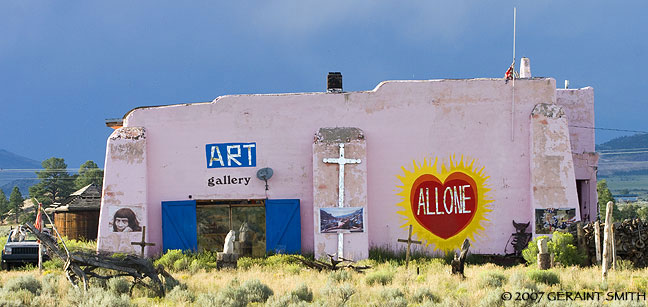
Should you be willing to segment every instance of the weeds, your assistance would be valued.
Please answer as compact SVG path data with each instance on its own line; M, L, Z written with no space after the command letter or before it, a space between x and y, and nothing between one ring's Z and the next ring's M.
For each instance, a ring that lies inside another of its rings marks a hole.
M527 272L527 276L532 280L539 283L543 283L549 285L553 285L560 284L560 280L558 275L554 272L550 270L531 270Z
M176 287L168 293L166 297L166 299L170 300L177 303L191 303L195 301L196 297L194 293L186 289L182 289L181 287Z
M290 292L291 296L294 296L301 301L310 302L314 301L313 300L313 292L309 289L307 285L302 283L302 284L292 291Z
M21 275L6 282L4 286L5 292L16 292L20 290L25 290L29 292L34 295L39 295L41 291L42 286L41 281L37 279L31 275Z
M267 301L268 298L274 294L273 290L266 285L262 283L256 279L251 279L253 280L248 280L244 282L241 286L242 291L245 293L246 299L249 302L258 302L262 303Z
M325 287L323 293L325 298L325 302L327 306L344 306L348 302L352 295L356 294L356 289L349 283L345 283L341 285L330 284Z
M372 272L368 274L367 275L365 279L366 283L371 286L372 285L377 284L386 285L391 283L395 274L391 271L383 270L382 271L378 271Z
M637 291L643 293L648 287L648 269L617 270L610 274L606 283L600 283L600 268L587 268L569 267L560 270L538 271L522 266L504 268L491 264L480 266L471 265L466 268L466 279L450 275L450 268L440 258L430 259L421 258L411 262L408 270L394 261L379 263L374 260L363 260L373 267L363 274L345 270L320 272L303 267L293 256L277 255L267 258L241 258L239 263L245 263L246 268L213 272L208 265L213 259L213 254L202 255L178 252L168 253L157 261L173 267L178 260L187 263L188 268L171 273L180 283L166 284L167 296L163 298L154 298L148 288L139 286L133 289L133 293L129 296L130 278L113 278L102 283L93 281L88 293L72 288L63 275L61 269L51 268L41 275L34 272L18 271L0 273L0 306L130 306L231 306L235 307L252 306L381 306L515 306L514 302L503 302L500 297L503 292L574 291ZM543 301L533 306L558 306L553 302ZM412 265L421 270L417 276Z
M340 283L349 280L351 277L351 273L346 270L337 270L330 273L329 274L328 279L335 282Z
M412 301L416 303L432 302L437 303L435 302L439 302L439 299L430 289L426 288L417 288L414 292L412 296Z
M377 306L400 307L406 307L408 303L403 292L397 288L388 288L382 290L379 295L380 301L375 305Z
M480 275L479 282L480 286L485 287L493 288L497 288L500 287L506 283L507 279L507 278L504 274L496 272L484 272Z
M111 278L107 283L107 289L118 295L130 293L129 292L132 284L128 281L125 279L121 277L117 277L115 278Z
M77 288L70 288L64 300L65 305L84 307L110 306L119 307L126 307L130 306L130 298L126 295L118 295L108 290L97 287L90 287L87 291Z

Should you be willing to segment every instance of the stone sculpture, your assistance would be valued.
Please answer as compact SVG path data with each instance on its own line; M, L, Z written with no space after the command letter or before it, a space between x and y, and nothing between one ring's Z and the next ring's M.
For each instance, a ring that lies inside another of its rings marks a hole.
M235 236L235 232L234 230L230 230L225 239L224 248L223 253L228 254L234 253L234 246Z

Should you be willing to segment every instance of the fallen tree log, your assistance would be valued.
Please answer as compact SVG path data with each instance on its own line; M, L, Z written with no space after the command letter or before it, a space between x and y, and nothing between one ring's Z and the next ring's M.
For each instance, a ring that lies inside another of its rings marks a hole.
M70 252L66 247L63 251L57 243L55 238L38 230L34 226L29 223L24 224L41 242L47 249L50 255L54 255L62 259L64 263L64 269L67 279L71 282L73 286L78 287L78 283L81 282L85 290L87 290L89 277L104 279L109 279L115 277L132 277L133 281L132 290L135 285L140 284L154 291L157 297L161 297L165 295L165 288L162 279L167 283L178 283L162 266L154 267L150 260L132 255L128 255L120 257L105 254L82 252ZM113 272L108 274L101 274L94 271L98 269L104 269ZM148 283L144 280L151 280Z
M341 260L335 260L333 255L326 254L330 259L331 263L327 263L322 261L316 260L310 260L299 257L291 257L299 261L307 267L315 269L319 271L326 270L330 270L335 271L344 268L349 268L354 270L358 272L362 272L371 266L359 266L353 265L354 261L346 259L340 257ZM342 266L338 266L338 264L343 264Z

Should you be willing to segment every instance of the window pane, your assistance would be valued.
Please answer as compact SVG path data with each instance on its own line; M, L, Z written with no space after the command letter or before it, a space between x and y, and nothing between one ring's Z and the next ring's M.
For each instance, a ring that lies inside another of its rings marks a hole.
M222 252L225 238L230 229L229 208L228 206L197 206L197 218L198 250L201 251L205 250Z
M232 207L232 223L233 228L236 232L236 240L239 244L239 252L240 256L244 256L261 257L265 255L265 207L260 206L258 207Z

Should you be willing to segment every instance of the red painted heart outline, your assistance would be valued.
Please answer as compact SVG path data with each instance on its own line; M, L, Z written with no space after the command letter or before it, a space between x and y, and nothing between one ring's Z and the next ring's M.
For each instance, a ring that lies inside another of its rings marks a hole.
M433 234L443 239L447 239L456 235L466 228L474 219L479 201L476 182L471 177L461 172L452 172L443 183L436 176L429 174L425 174L418 177L412 185L410 202L413 215L418 223L420 225ZM461 191L455 193L456 189L461 190L460 186L464 186L464 194L468 199L464 199L465 205L465 211L470 211L470 213L462 212L454 201L454 195L461 199ZM428 188L425 198L430 207L423 208L423 214L420 214L419 197L422 188ZM447 200L444 204L444 199L447 187L455 187L446 195L450 195L450 214L447 210Z

